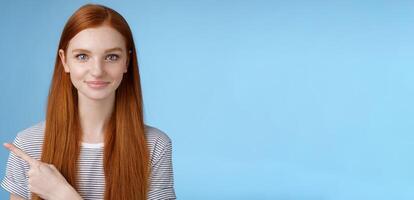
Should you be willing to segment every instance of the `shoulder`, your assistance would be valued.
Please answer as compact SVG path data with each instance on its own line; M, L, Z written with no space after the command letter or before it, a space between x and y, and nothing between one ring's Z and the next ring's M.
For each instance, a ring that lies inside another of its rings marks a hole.
M155 127L147 125L145 125L145 132L147 141L147 145L150 153L151 161L153 163L161 157L166 153L170 153L172 148L172 141L168 135L163 131Z
M39 158L40 156L43 142L45 126L45 122L41 121L29 127L18 132L14 141L13 144L25 152L29 155L35 158Z
M44 133L45 126L45 122L43 121L41 122L39 122L25 129L24 129L17 133L17 138L27 141L28 140L35 140L40 137L43 137Z
M171 140L169 136L163 131L155 127L149 125L145 125L145 133L147 141L147 142L150 145L164 144L171 143Z
M29 127L18 132L13 144L25 152L29 155L34 158L40 159L42 148L44 136L45 126L45 121L41 121ZM172 142L169 136L163 131L155 127L149 125L145 125L145 132L147 143L148 148L150 152L150 156L155 159L160 156L166 151L171 151Z

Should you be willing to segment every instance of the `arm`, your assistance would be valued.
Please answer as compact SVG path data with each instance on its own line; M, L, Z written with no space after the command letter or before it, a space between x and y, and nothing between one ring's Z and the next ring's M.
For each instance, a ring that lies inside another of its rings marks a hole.
M71 185L67 182L65 178L54 165L42 162L35 159L31 157L20 149L12 144L4 143L3 145L12 152L19 157L29 163L30 169L27 173L29 178L28 182L29 182L28 188L31 192L35 193L40 197L44 199L51 200L81 200L81 197Z
M59 192L57 193L61 195L62 196L56 197L52 198L54 199L69 200L83 200L83 199L79 194L73 187L68 184L63 187L60 187L63 189Z
M24 200L24 198L23 198L18 195L10 193L10 200Z
M75 191L76 190L69 189L67 193L67 194L64 199L78 200L82 200L81 196ZM23 198L18 195L11 193L10 194L10 200L26 200Z

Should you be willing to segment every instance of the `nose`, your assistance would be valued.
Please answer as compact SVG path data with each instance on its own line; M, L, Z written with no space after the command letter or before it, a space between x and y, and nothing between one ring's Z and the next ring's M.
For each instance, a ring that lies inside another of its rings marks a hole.
M103 75L104 73L104 68L103 70L104 65L100 60L96 59L91 65L90 72L91 75L95 77L99 77Z

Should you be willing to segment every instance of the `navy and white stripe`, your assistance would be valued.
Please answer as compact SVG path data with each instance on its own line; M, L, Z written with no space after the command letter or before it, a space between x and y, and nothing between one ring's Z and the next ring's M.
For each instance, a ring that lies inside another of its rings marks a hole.
M172 161L172 146L170 138L163 132L157 128L146 125L145 132L147 140L147 144L150 152L151 174L151 178L149 191L147 199L153 200L164 199L176 199L174 184ZM86 200L92 200L103 199L104 195L105 181L103 167L103 154L104 150L103 143L94 144L86 143L82 143L80 155L78 162L79 169L78 176L78 193ZM9 192L20 196L26 199L31 199L31 194L28 188L28 177L26 176L29 166L27 162L19 158L11 152L7 161L6 174L1 183L2 187ZM13 143L16 146L21 149L33 158L40 160L44 134L45 122L43 121L18 133Z

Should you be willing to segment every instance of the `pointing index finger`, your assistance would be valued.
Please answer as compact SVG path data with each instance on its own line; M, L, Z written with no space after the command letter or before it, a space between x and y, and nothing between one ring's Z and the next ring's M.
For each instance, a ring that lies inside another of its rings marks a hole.
M17 147L12 144L8 143L4 143L3 145L9 150L19 157L20 158L28 162L30 166L37 166L39 163L39 161L35 159L34 159L28 155L23 151Z

